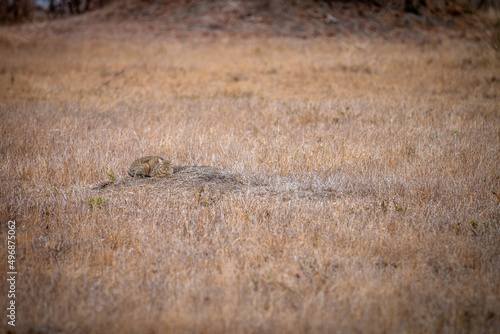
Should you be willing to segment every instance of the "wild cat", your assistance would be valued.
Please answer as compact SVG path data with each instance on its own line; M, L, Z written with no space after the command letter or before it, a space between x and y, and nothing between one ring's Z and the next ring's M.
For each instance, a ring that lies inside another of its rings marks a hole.
M132 177L171 177L173 173L173 167L170 161L165 159L158 156L145 156L147 157L142 157L134 161L128 169L127 172Z

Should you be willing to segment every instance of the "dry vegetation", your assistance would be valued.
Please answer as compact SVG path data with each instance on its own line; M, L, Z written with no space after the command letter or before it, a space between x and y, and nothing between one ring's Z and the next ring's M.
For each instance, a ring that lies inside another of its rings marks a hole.
M4 30L1 43L0 82L0 213L2 225L16 218L19 250L18 330L39 333L235 332L276 333L282 332L493 333L500 328L500 161L499 64L493 50L483 43L443 38L427 43L402 43L378 39L208 38L166 38L142 35L106 38L77 35L64 39L55 37L10 48ZM172 179L131 181L124 171L136 157L152 154L168 157L178 166L212 166L211 177L198 176L189 179L189 169L178 167ZM6 273L6 260L0 260L0 272ZM5 254L6 242L0 243L0 254ZM5 279L0 280L1 291L5 291Z

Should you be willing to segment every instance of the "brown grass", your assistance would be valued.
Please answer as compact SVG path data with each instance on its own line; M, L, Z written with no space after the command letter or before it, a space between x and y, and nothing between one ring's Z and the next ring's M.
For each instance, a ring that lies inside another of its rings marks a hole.
M0 190L1 226L11 218L17 221L19 276L17 291L19 331L100 333L175 332L288 332L495 333L500 327L500 206L500 163L499 62L485 42L443 39L439 44L400 43L382 40L257 38L185 39L140 37L103 39L92 37L54 38L2 49L0 67ZM125 170L134 159L144 155L159 155L172 160L176 166L213 166L212 175L181 179L131 181ZM112 177L117 179L114 185L100 189L93 186ZM6 228L2 229L1 254L6 254ZM0 272L6 272L6 259L1 261Z

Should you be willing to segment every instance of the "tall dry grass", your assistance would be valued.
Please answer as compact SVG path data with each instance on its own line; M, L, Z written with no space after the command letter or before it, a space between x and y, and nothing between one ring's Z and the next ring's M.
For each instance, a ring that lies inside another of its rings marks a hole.
M499 216L500 170L499 65L492 50L480 43L448 39L428 44L334 39L153 39L141 36L133 38L47 40L1 51L0 80L0 152L1 222L17 219L19 265L17 330L38 332L123 333L152 332L364 332L495 333L500 326L500 241ZM140 186L107 191L92 190L92 185L107 178L126 178L126 168L138 156L156 154L172 159L175 165L211 165L242 176L246 180L241 189L217 192L209 187L175 189ZM6 272L6 260L0 262L0 272Z

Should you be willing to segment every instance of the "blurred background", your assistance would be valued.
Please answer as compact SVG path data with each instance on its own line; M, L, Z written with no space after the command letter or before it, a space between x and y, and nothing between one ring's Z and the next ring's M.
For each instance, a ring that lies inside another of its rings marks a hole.
M0 5L0 24L11 24L51 20L100 10L101 15L96 15L96 20L122 20L157 21L175 28L211 32L215 31L233 32L253 34L257 33L300 36L304 37L325 35L327 36L360 31L367 34L385 32L398 28L407 26L423 28L435 28L454 29L466 34L468 30L482 30L486 24L487 28L499 27L498 13L500 8L500 0L391 0L387 1L375 0L344 1L326 0L252 0L248 1L226 0L204 1L180 0L11 0L1 0Z

